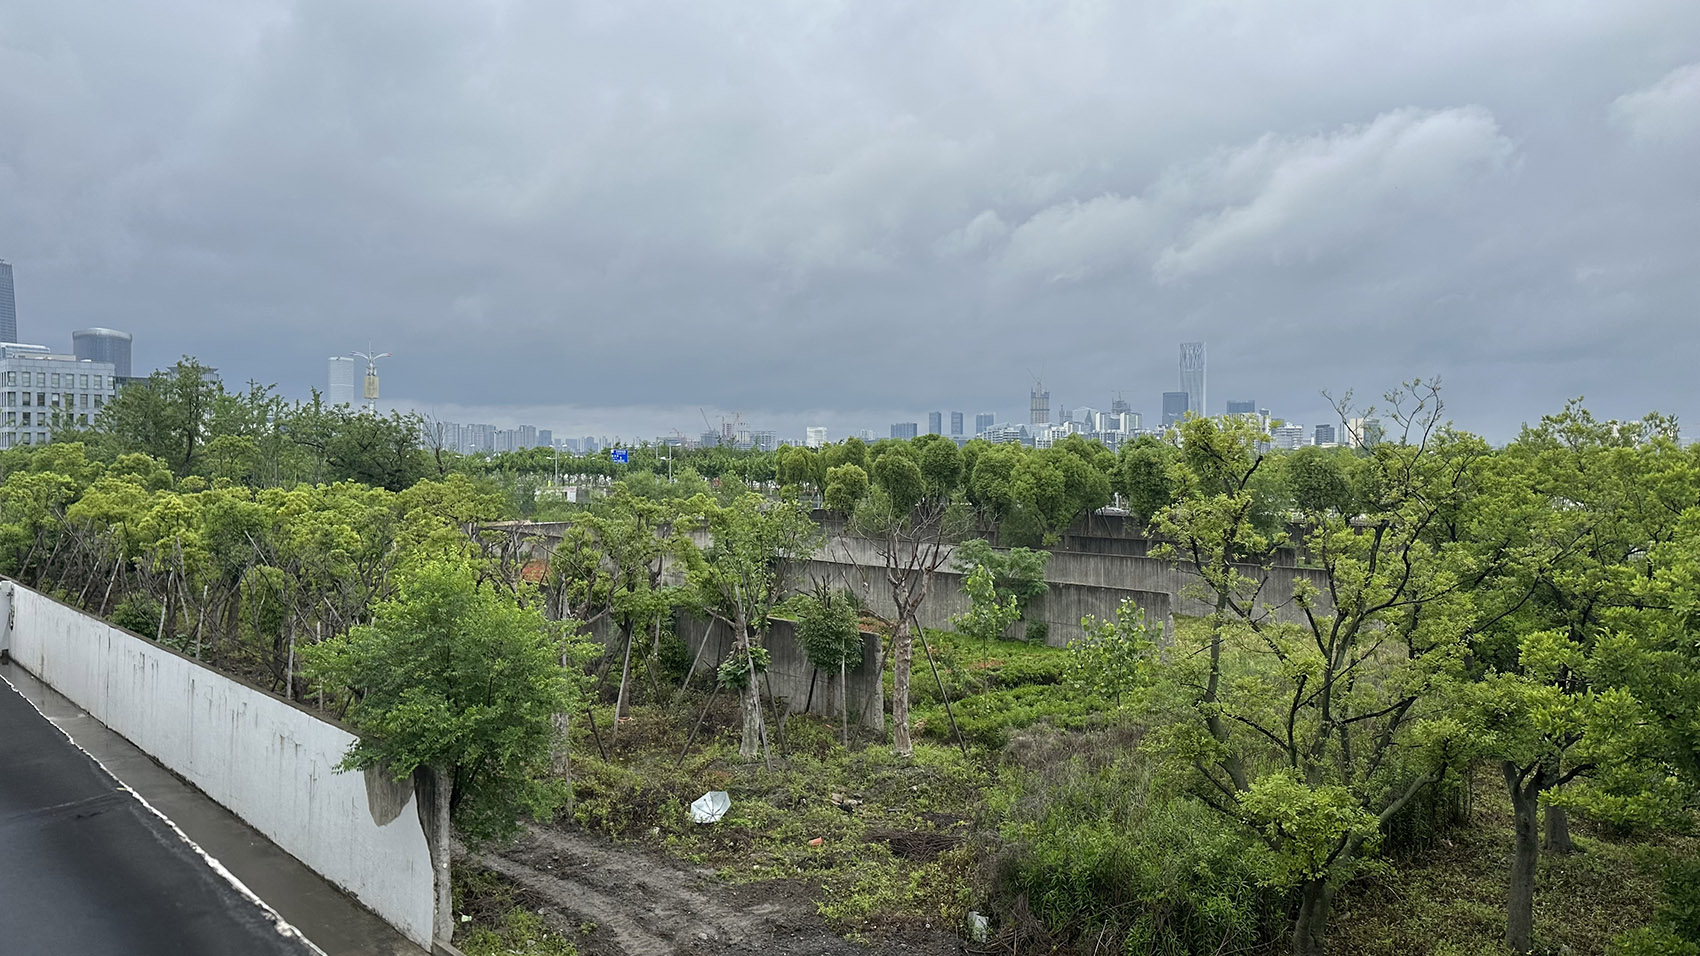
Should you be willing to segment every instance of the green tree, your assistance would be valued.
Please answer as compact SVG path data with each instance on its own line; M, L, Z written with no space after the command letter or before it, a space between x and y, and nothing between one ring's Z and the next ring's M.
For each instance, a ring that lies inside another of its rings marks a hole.
M1124 496L1130 514L1143 524L1149 522L1153 516L1176 500L1179 492L1170 471L1179 458L1175 447L1154 436L1141 436L1121 447L1116 474L1115 490Z
M732 629L733 643L726 663L739 673L743 722L740 756L749 761L766 745L756 658L764 655L763 644L773 608L787 591L792 565L813 554L821 535L806 510L793 500L772 501L749 491L724 507L706 499L698 499L691 504L691 512L705 515L713 543L703 551L686 542L681 551L702 608Z
M910 443L890 443L874 462L872 487L855 505L850 524L851 532L872 540L881 562L894 609L892 644L893 685L891 702L894 751L901 756L913 755L909 716L913 645L919 629L918 610L927 597L933 577L950 557L950 545L961 538L970 526L968 506L962 494L961 454L952 442L941 436L925 436ZM876 659L877 668L883 670L883 660Z
M1024 614L1030 603L1048 591L1045 572L1050 556L1048 551L1017 547L1004 550L996 550L984 539L977 538L962 542L954 549L952 557L955 569L970 575L976 568L985 568L990 574L999 601L1013 597L1019 611Z
M1442 427L1438 390L1420 383L1390 396L1402 434L1376 446L1374 462L1386 489L1373 509L1353 522L1337 514L1316 517L1303 543L1327 586L1295 585L1290 601L1268 594L1277 535L1259 527L1254 477L1262 465L1261 430L1241 420L1190 419L1180 430L1185 496L1157 514L1153 524L1165 543L1156 551L1198 578L1193 589L1212 609L1203 635L1180 640L1161 670L1166 725L1155 731L1150 746L1193 772L1199 798L1256 832L1281 863L1276 874L1296 888L1301 904L1293 925L1292 950L1299 956L1320 953L1335 893L1372 852L1377 829L1459 762L1462 730L1439 711L1437 701L1459 674L1468 624L1467 603L1447 556L1430 541L1431 526L1461 493L1460 479L1486 451L1484 443Z
M983 564L970 571L964 580L964 589L970 600L969 611L951 618L952 627L959 633L986 642L1003 637L1009 626L1020 618L1021 611L1014 597L998 595L992 574Z
M343 770L376 769L402 781L422 769L431 771L433 810L440 834L432 847L438 894L436 938L447 941L453 930L448 874L448 823L474 841L512 833L520 812L543 815L559 798L547 781L554 730L552 715L571 706L572 685L557 661L567 650L562 626L476 582L475 570L464 560L433 558L399 575L397 596L376 606L372 622L309 649L306 655L314 678L352 698L346 718L360 735L340 764Z
M112 435L120 451L138 452L163 461L178 477L191 474L199 464L209 434L208 419L223 389L215 370L186 355L168 370L155 371L146 379L132 382L124 387L103 410L96 424L97 428Z
M849 592L835 592L823 589L819 594L806 596L799 611L796 627L797 639L813 668L829 672L838 671L842 743L848 747L847 670L860 665L864 652L857 605Z

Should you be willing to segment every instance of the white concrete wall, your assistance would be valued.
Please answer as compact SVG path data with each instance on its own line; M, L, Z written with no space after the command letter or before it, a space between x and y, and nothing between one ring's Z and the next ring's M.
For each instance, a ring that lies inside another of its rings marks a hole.
M192 660L8 581L0 589L11 591L10 655L17 663L237 815L300 861L345 890L426 950L431 948L434 898L431 860L414 795L394 818L381 825L374 818L364 774L334 769L354 739L351 733L285 701L228 678Z

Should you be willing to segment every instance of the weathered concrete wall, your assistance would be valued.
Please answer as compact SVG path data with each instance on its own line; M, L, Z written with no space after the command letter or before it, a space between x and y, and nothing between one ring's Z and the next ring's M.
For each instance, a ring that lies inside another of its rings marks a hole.
M8 605L9 653L17 663L238 816L309 867L342 888L422 947L430 949L434 908L433 875L425 834L411 786L334 769L355 738L351 733L281 699L224 676L188 658L8 581L0 585Z
M1144 609L1148 620L1171 623L1171 614L1198 616L1211 613L1211 605L1197 596L1198 578L1169 561L1148 556L1154 543L1138 523L1123 515L1095 515L1071 528L1051 553L1045 576L1052 592L1029 609L1028 619L1046 622L1051 643L1063 643L1080 633L1080 618L1087 614L1108 619L1125 599L1133 599ZM879 614L890 616L893 608L875 541L843 534L843 518L824 512L814 513L827 535L825 542L796 576L798 590L807 590L812 578L850 587ZM1256 602L1271 607L1279 619L1300 622L1304 615L1290 603L1296 582L1307 579L1326 595L1326 578L1319 570L1298 566L1298 550L1285 547L1272 557L1270 568L1245 563L1239 572L1264 584ZM969 603L948 557L920 611L923 626L948 629L950 617L964 613ZM530 526L544 537L561 534L557 524ZM710 543L704 531L693 535L702 547Z
M882 683L873 666L881 637L876 633L863 632L863 656L860 666L848 671L842 688L836 674L816 673L796 640L794 622L778 618L771 620L764 646L769 650L770 660L762 692L786 702L791 712L807 712L833 717L840 715L841 693L848 693L847 710L853 720L864 724L871 723L881 705ZM697 670L712 672L731 650L733 639L731 629L721 621L706 622L689 614L676 618L677 631L694 657L706 641ZM810 692L811 676L814 682L812 698Z
M1198 578L1166 560L1133 554L1087 553L1053 550L1046 568L1046 579L1053 591L1064 585L1084 589L1078 598L1069 599L1102 619L1113 612L1123 596L1133 597L1146 611L1149 620L1167 621L1170 612L1198 617L1213 609L1192 594ZM881 559L872 540L833 534L809 563L805 574L852 581L860 594L865 581L873 585L875 591L886 590ZM1280 618L1298 620L1302 616L1289 605L1295 582L1303 578L1325 589L1327 580L1315 569L1279 565L1266 569L1250 564L1240 566L1241 572L1256 580L1268 579L1259 602L1276 607ZM952 592L961 606L943 614L943 621L923 620L926 626L948 627L948 617L966 610L967 601L961 590L960 575L937 575L928 604L939 598L938 608L950 605ZM1079 632L1079 618L1052 612L1053 625L1073 634ZM883 613L891 608L890 596L868 595L875 608ZM1169 602L1165 607L1158 599L1144 597L1149 594L1162 595ZM1093 596L1091 589L1102 589L1105 593ZM933 614L923 606L923 616Z
M1047 628L1047 643L1061 647L1082 633L1081 620L1088 615L1107 620L1113 618L1124 600L1132 600L1144 613L1147 621L1162 624L1166 630L1172 627L1172 603L1168 592L1111 586L1073 584L1047 576L1050 581L1048 592L1029 605L1024 620L1043 622ZM799 569L804 590L810 581L823 580L835 587L849 587L876 613L889 618L895 614L895 607L880 564L861 564L844 558L841 550L838 560L825 560L826 551ZM950 629L952 618L968 612L971 603L964 589L963 575L954 571L941 571L934 574L927 597L918 611L922 627ZM1023 637L1024 623L1016 622L1006 636L1013 638Z

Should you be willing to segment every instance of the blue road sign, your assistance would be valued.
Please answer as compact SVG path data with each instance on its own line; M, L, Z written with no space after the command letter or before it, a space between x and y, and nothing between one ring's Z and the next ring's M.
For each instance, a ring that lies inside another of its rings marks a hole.
M629 463L629 455L627 449L619 448L610 449L610 456L612 461L618 463Z

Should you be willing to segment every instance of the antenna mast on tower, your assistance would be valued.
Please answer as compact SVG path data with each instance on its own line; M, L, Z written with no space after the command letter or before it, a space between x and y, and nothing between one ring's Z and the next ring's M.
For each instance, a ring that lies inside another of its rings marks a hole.
M364 381L363 395L366 409L371 412L376 413L379 394L379 378L377 370L377 360L386 357L391 357L393 353L386 352L382 353L362 352L357 351L350 354L354 357L364 359L368 365Z

